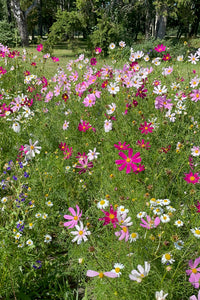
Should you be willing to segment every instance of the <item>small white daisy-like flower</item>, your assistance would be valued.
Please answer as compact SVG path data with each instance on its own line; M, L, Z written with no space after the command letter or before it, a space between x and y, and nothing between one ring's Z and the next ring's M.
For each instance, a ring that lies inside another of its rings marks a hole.
M177 61L183 61L183 55L181 55L177 57Z
M177 210L171 206L166 206L166 209L171 212L175 212Z
M135 242L139 237L138 233L133 232L133 233L130 234L129 238L130 242Z
M191 231L196 238L200 238L200 227L198 228L196 227L195 229L191 229Z
M178 242L174 242L174 245L176 249L181 250L183 248L184 242L181 240L176 241Z
M169 205L171 201L168 199L163 199L162 202L163 205Z
M12 130L13 128L14 132L19 133L20 132L20 128L21 128L19 123L17 122L15 122L12 126Z
M36 213L35 216L36 218L40 218L41 217L41 213Z
M113 43L112 42L109 46L109 47L112 51L115 47L115 44Z
M98 155L101 153L97 152L96 153L96 148L93 149L95 150L89 150L89 153L87 155L89 160L91 161L98 158Z
M97 203L97 208L102 209L104 209L109 206L109 201L105 199L100 199L102 200Z
M151 198L150 200L150 204L153 206L157 206L157 200L155 198Z
M162 206L163 204L163 200L161 199L157 199L156 202L156 204Z
M161 215L163 213L163 209L160 207L158 207L153 210L154 214L159 215Z
M126 214L130 211L129 210L124 208L124 206L120 206L117 208L117 212L121 214Z
M2 203L6 203L7 202L7 198L5 197L4 196L1 200Z
M178 221L175 221L174 225L178 226L176 227L181 227L185 224L180 220L176 220Z
M144 58L145 61L149 61L150 59L151 58L147 55L145 55Z
M143 218L148 214L146 212L140 212L137 214L137 218L140 218L138 219Z
M47 219L48 218L48 214L44 213L42 217L42 219Z
M119 263L115 263L114 265L114 269L111 270L111 272L115 272L113 273L117 274L118 278L121 274L121 271L124 267L124 265Z
M29 229L33 229L34 225L33 223L29 223Z
M126 44L124 41L120 41L119 44L120 47L123 48L127 45Z
M162 256L161 262L164 264L167 263L173 264L174 261L175 263L175 261L172 256L170 252L165 254Z
M70 166L66 166L65 168L66 172L70 172L68 171L72 168Z
M46 205L50 207L54 206L53 205L53 204L50 200L46 202Z
M45 235L44 243L45 242L46 243L50 243L52 241L52 237L51 236L47 234L48 235Z
M30 239L29 240L28 239L26 243L28 246L32 246L33 245L33 241Z
M20 248L24 247L24 243L20 243L19 245L18 243L18 248Z
M23 225L24 223L24 221L22 220L17 220L19 221L15 223L18 225Z
M16 240L21 239L19 238L23 235L19 232L15 235L15 239L18 239Z
M164 214L160 216L160 219L162 223L166 223L170 221L170 219L168 215Z

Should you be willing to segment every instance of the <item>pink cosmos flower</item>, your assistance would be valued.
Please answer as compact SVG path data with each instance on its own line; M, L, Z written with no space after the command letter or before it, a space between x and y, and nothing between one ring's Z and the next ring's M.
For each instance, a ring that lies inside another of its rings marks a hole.
M161 45L158 45L153 49L157 52L164 52L166 49L166 45L165 47L162 43Z
M188 183L190 183L194 184L199 183L200 176L199 178L198 173L194 173L194 175L191 171L190 173L183 173L187 176L183 179Z
M77 212L76 214L75 210L71 207L68 209L72 215L73 216L69 215L64 215L64 218L68 220L71 220L69 221L64 223L64 227L65 226L69 228L74 228L78 223L78 222L80 219L82 215L82 210L80 213L80 209L78 205L76 205Z
M59 60L59 58L53 57L50 58L55 62L58 62Z
M71 156L73 152L72 147L69 149L68 145L63 153L65 155L64 158L65 159L69 159Z
M151 144L149 142L145 143L144 139L140 140L142 141L138 140L136 144L141 148L148 150L150 150L148 149L152 146L148 144Z
M75 167L80 169L79 174L84 173L89 170L89 169L93 167L93 163L92 162L88 162L88 158L81 160L79 160L79 164L81 165L78 165Z
M82 103L83 103L85 107L92 107L94 104L95 106L96 98L94 94L88 94Z
M100 54L102 51L103 50L99 47L97 47L96 46L95 51L96 54Z
M140 172L144 171L145 170L145 166L140 164L139 165L135 171L133 172L137 174Z
M113 272L99 272L91 270L88 270L86 275L89 277L91 277L100 276L98 277L102 279L105 275L106 277L115 278L119 276L115 273Z
M171 102L171 99L166 99L166 95L162 96L160 96L156 97L155 102L155 108L157 109L161 109L163 107L169 109L170 111L173 105Z
M81 123L79 123L78 128L79 132L80 131L86 132L85 131L90 129L92 126L88 123L90 122L86 123L86 121L81 120Z
M128 152L128 156L126 156L123 152L119 152L119 154L117 154L123 158L124 159L117 160L114 162L118 165L122 165L118 168L120 172L122 170L125 168L126 168L126 173L130 173L132 167L133 172L137 170L137 166L136 163L140 163L141 161L140 152L138 152L134 155L132 157L133 151L133 150L131 147Z
M45 97L45 101L43 102L49 102L53 97L53 92L49 91L46 95Z
M196 297L195 295L193 295L189 298L189 300L200 300L200 290L199 289L198 296ZM198 298L197 298L198 297Z
M36 46L38 47L35 49L39 52L41 52L43 50L43 46L44 45L40 44Z
M144 123L145 124L140 124L141 127L138 129L141 130L142 135L144 132L145 135L149 133L153 133L152 132L154 128L155 127L150 127L152 123L147 124L146 120Z
M199 288L200 272L199 274L200 270L200 267L197 266L200 264L200 258L199 256L196 260L195 258L194 264L192 260L189 261L188 264L190 268L191 269L186 270L186 274L189 276L190 274L189 282L193 283L192 284L195 288Z
M117 144L113 144L115 145L113 146L119 150L129 150L130 148L129 149L130 144L126 145L126 142L123 143L123 144L119 141L117 146Z
M191 101L192 101L196 102L200 100L200 90L196 90L198 89L194 90L193 89L193 93L190 93Z
M78 159L78 162L82 161L88 158L85 152L82 154L79 152L78 151L78 156L75 157Z
M160 223L160 218L158 217L154 218L156 219L151 219L151 218L148 214L146 217L147 221L145 221L142 217L141 219L142 223L139 225L141 226L148 229L156 228Z
M162 60L167 61L168 61L172 58L171 57L169 53L165 54L164 53Z
M118 223L117 213L117 209L115 212L112 205L110 205L110 212L107 212L102 209L101 210L105 215L105 217L101 218L99 218L99 221L103 220L104 222L103 226L108 225L106 224L112 223L114 228L116 228L116 224Z
M119 237L120 242L121 240L125 239L126 243L128 241L129 237L130 236L129 231L127 226L119 226L122 228L120 231L116 232L115 233L116 236L120 236Z
M66 119L63 125L63 130L67 130L69 126L69 122L67 122Z
M195 205L197 209L197 211L195 212L200 213L200 202L198 200L196 205L195 203Z

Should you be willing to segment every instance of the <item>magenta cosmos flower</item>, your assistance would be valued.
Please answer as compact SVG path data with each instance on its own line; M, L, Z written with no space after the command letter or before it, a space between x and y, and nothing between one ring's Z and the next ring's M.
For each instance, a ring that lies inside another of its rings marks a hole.
M141 148L148 150L151 146L149 142L145 143L144 139L140 140L142 141L138 140L136 144Z
M114 144L114 147L119 150L129 150L130 148L129 149L130 144L126 145L126 142L125 142L122 144L119 140L118 144Z
M81 120L81 121L78 126L78 130L81 131L85 132L85 131L90 129L92 126L88 123L90 122L86 123L86 121Z
M152 218L151 220L151 217L147 215L146 217L147 221L145 221L142 217L141 220L143 222L139 225L141 226L148 229L156 228L160 223L160 219L161 218L157 217L153 220Z
M137 167L136 163L140 163L141 161L140 152L138 152L134 155L132 157L133 151L133 150L131 147L128 152L128 156L126 156L123 152L119 152L119 156L123 158L124 159L117 160L114 162L118 165L122 165L118 168L120 172L122 170L125 168L126 168L126 173L131 173L131 167L134 173L137 169Z
M194 173L194 175L191 171L190 173L183 173L187 176L183 179L188 183L190 183L194 184L199 183L200 176L199 178L198 173Z
M93 167L93 163L92 162L88 162L88 158L81 160L78 161L80 165L78 165L75 167L80 169L79 174L84 173L89 170L89 169Z
M195 258L194 264L192 260L189 261L188 264L190 268L191 269L186 270L186 274L189 276L190 274L189 282L193 284L192 285L196 288L199 288L200 272L199 274L200 270L200 267L197 266L200 264L200 258L199 256L196 260Z
M89 277L92 277L99 276L99 278L103 278L104 276L112 278L115 278L119 276L115 273L113 272L99 272L91 270L88 270L86 275Z
M162 43L161 45L158 45L153 49L157 52L164 52L166 49L166 45L165 47Z
M117 212L116 210L115 212L112 205L110 205L110 212L107 212L101 209L101 210L105 215L105 217L101 218L99 218L99 221L102 221L103 219L104 223L103 226L108 225L106 224L112 223L114 228L116 228L116 224L118 223Z
M145 124L140 124L141 127L138 129L141 130L142 135L144 132L145 135L149 133L153 133L152 132L154 128L155 127L151 127L151 125L152 123L147 124L146 120L144 123Z
M74 228L78 223L78 222L80 219L82 215L82 210L80 213L80 209L78 205L76 205L77 212L76 214L75 210L71 207L68 209L72 215L73 216L69 215L64 215L64 218L68 220L71 220L69 221L64 223L64 227L65 226L69 228Z

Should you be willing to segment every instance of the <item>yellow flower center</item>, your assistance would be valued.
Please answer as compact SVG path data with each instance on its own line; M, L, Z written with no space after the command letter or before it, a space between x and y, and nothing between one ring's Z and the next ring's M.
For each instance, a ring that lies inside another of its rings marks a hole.
M102 199L100 202L101 205L104 205L105 203L104 199L103 201Z
M75 215L74 220L78 220L78 216L76 216Z
M32 151L34 148L34 146L32 145L30 147Z
M197 273L197 269L195 268L193 268L192 271L192 273L196 274Z
M79 232L79 235L83 235L83 231L81 229Z
M193 181L195 180L195 177L194 176L190 176L190 180Z
M171 259L171 255L169 254L165 254L165 256L166 260L170 260Z
M198 230L195 230L195 234L200 235L200 230L196 229Z
M126 161L128 163L132 160L129 158L127 158Z
M126 233L127 232L127 228L125 227L123 227L122 230Z
M137 234L136 233L132 233L131 236L132 238L136 238L137 236Z
M148 130L148 127L145 127L145 130Z
M110 214L109 217L110 219L114 219L115 217L115 215L114 214Z
M115 272L118 273L120 272L120 268L118 266L116 269L115 267Z
M100 272L99 275L100 278L103 278L104 276L103 272Z

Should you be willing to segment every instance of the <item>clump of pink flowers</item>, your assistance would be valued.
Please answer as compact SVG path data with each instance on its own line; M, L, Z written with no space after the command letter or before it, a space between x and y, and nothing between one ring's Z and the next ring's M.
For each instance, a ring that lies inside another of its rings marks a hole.
M191 277L189 277L189 281L195 288L199 288L200 274L200 265L199 267L200 261L200 257L196 258L194 262L191 259L188 263L188 264L190 268L191 269L186 270L186 274Z

